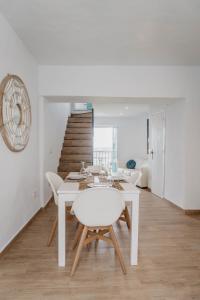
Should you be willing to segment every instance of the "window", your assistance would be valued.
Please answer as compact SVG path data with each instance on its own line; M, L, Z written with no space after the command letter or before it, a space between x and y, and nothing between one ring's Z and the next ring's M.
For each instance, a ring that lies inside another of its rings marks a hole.
M114 169L117 161L117 137L116 128L110 127L95 127L94 130L94 146L93 159L93 163L96 165L101 165L107 168L111 168Z

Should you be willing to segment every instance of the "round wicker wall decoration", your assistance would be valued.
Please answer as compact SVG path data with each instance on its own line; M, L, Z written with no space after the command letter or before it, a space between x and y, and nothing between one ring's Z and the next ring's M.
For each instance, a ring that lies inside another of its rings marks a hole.
M10 150L14 152L18 152L23 150L26 146L28 142L30 133L31 121L31 109L30 102L27 90L23 82L19 76L13 75L8 74L2 81L0 85L0 131L5 143Z

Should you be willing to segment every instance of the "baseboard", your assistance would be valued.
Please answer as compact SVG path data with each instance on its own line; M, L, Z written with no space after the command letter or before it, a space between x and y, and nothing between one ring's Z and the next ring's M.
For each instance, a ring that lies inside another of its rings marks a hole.
M53 200L53 195L44 205L41 209L46 209Z
M37 216L42 210L46 209L51 202L53 198L51 197L47 202L44 207L39 208L27 223L22 226L20 230L16 233L16 235L12 238L11 239L5 247L0 253L0 257L6 253L8 249L12 246L13 243L23 232L34 220Z
M167 201L168 201L170 205L176 208L177 208L183 212L184 214L189 216L194 215L200 215L200 210L196 210L188 209L187 210L179 206L173 202L172 202L169 200L165 198L162 198Z
M184 210L185 214L188 215L200 215L200 210L192 210L188 209L190 210Z
M135 186L143 190L150 191L151 193L151 189L147 187L142 187L138 185Z
M164 197L163 200L166 200L172 207L177 208L183 212L184 212L184 209L180 206L168 199Z

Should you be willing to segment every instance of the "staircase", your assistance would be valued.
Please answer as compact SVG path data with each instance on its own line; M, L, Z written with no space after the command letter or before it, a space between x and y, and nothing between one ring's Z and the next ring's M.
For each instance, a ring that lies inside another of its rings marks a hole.
M86 113L73 114L69 117L65 134L64 141L59 164L58 169L58 174L63 178L65 178L69 172L80 171L81 165L81 161L85 161L86 165L91 165L93 162L93 112Z

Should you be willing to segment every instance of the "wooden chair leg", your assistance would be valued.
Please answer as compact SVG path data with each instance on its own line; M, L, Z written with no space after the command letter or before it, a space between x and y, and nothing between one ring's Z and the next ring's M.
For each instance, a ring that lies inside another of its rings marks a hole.
M124 274L126 274L126 269L123 258L118 242L116 237L112 226L110 226L109 230L110 232L112 241L116 252L118 256L121 267Z
M127 206L126 206L124 210L124 214L126 223L129 230L131 229L131 221L129 213Z
M84 226L81 237L77 250L73 264L71 271L70 276L74 276L73 275L76 269L79 259L82 248L84 244L84 242L86 238L88 230L87 226Z
M86 245L88 252L90 249L91 243L89 243ZM86 239L89 238L89 232L88 230L86 237Z
M76 231L78 229L79 225L80 224L78 220L77 219L76 227Z
M99 239L96 239L95 244L95 249L97 249L99 241ZM98 230L96 230L95 231L98 235Z
M78 227L76 231L74 240L72 245L72 249L74 250L78 243L82 232L84 227L83 225L79 223Z
M53 223L49 237L47 245L49 247L51 245L53 238L54 238L58 223L58 218L56 217Z

